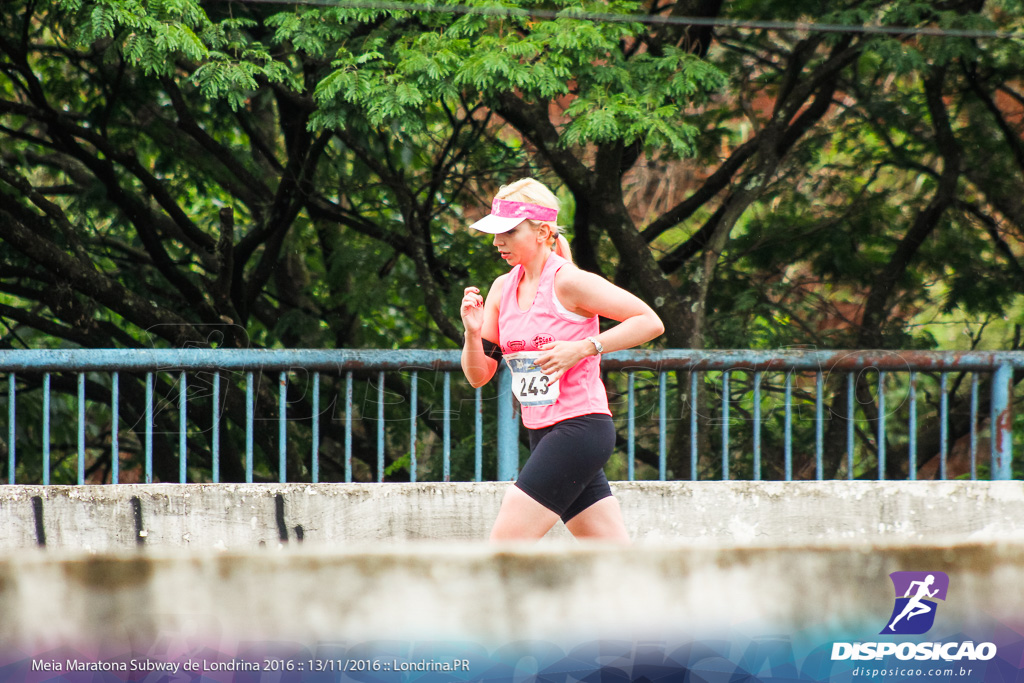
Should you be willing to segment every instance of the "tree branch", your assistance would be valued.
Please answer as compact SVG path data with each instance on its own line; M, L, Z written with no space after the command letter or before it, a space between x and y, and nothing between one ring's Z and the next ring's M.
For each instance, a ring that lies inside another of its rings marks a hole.
M895 250L886 266L877 276L865 303L864 315L857 337L857 345L862 348L884 348L884 338L881 329L890 308L890 302L895 287L926 238L935 230L947 208L955 201L956 188L961 171L961 153L952 131L942 96L942 86L945 76L945 68L937 68L924 82L925 95L940 152L944 160L944 165L935 194L930 202L917 216L913 224Z
M163 78L161 82L172 101L172 105L178 118L178 128L187 134L238 179L238 183L231 186L232 194L241 199L257 213L258 208L272 195L271 189L237 160L230 150L219 143L198 125L181 92L176 83L168 78Z
M197 334L189 321L149 303L125 287L77 261L55 245L40 236L46 229L38 219L27 225L8 211L0 208L0 236L13 247L35 262L52 272L86 295L139 326L153 331L176 346L195 345L205 346L205 339Z

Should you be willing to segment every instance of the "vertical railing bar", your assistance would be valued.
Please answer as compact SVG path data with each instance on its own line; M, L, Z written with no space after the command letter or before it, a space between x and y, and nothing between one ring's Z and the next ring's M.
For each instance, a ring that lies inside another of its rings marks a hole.
M989 428L990 436L989 440L990 462L990 480L996 479L995 474L998 456L997 441L997 408L995 399L997 394L996 375L994 371L991 376L990 406L989 417Z
M821 481L823 476L824 425L823 402L823 375L820 369L816 373L816 415L815 452L816 480Z
M850 481L854 479L855 416L855 400L856 396L855 387L855 377L853 371L847 374L847 467L848 473L847 477Z
M50 373L45 373L43 380L43 440L42 444L43 452L43 485L49 485L50 481L50 399L51 377Z
M444 405L443 432L443 481L448 482L451 480L451 379L451 373L446 371L444 374L444 397L443 401Z
M320 427L319 419L320 417L319 402L320 396L320 373L315 371L313 376L312 417L311 471L311 479L312 483L319 483L319 449Z
M154 412L153 408L154 390L154 376L152 372L146 373L146 399L145 452L144 481L148 484L153 482L153 434Z
M84 373L77 373L77 412L78 420L77 425L78 429L77 440L77 481L78 485L84 484L85 474L85 436L86 432L85 425L86 416L85 405L85 380L86 378Z
M475 403L475 441L474 446L475 450L474 475L475 481L479 482L482 481L483 441L483 416L482 387L475 388L475 395L474 399Z
M511 481L516 478L519 468L519 422L516 418L518 412L514 403L511 371L506 361L502 361L497 371L498 378L497 391L497 480L502 481Z
M1008 480L1012 478L1013 446L1013 424L1012 415L1013 393L1013 368L1006 363L995 368L992 380L991 402L992 406L991 439L993 443L993 458L991 466L991 480Z
M722 468L722 481L729 481L729 460L728 456L729 448L729 433L730 371L727 370L722 373Z
M350 370L346 375L345 424L345 483L351 483L352 479L352 461L353 439L352 431L353 407L353 374Z
M418 372L413 369L411 377L410 418L410 482L415 483L417 479L417 467L416 448L417 426L418 400Z
M761 480L761 391L762 375L761 371L754 371L753 417L754 427L753 442L753 474L755 482Z
M628 372L628 379L627 422L627 455L628 481L635 481L635 385L635 372Z
M253 452L254 446L254 437L253 433L254 427L254 375L252 371L246 372L246 462L245 469L246 483L253 483L253 478L254 456Z
M186 374L183 370L180 374L179 401L179 483L186 483L187 477L187 397Z
M43 421L42 456L43 462L42 466L43 470L43 485L49 485L50 481L50 396L51 378L50 373L45 373L43 380Z
M12 485L16 483L16 376L13 372L8 375L8 470L8 483Z
M697 433L698 429L697 410L697 373L695 369L690 369L690 402L691 406L690 417L690 481L697 481L698 476Z
M879 370L878 387L879 404L878 413L878 428L877 432L878 460L878 480L885 480L886 450L886 441L885 437L886 429L886 400L884 387L885 373L884 371Z
M939 480L947 480L948 435L948 373L944 372L940 376L940 465Z
M659 481L665 481L667 477L666 429L667 413L667 404L666 373L662 370L659 374Z
M979 402L979 396L978 392L979 386L978 373L973 371L971 383L970 434L970 463L971 481L977 480L977 425Z
M908 479L912 481L916 480L917 462L917 398L916 394L917 384L917 371L911 371L909 377L909 404L908 465Z
M784 440L784 459L785 481L792 481L792 371L787 371L785 382L785 417Z
M212 422L212 479L213 483L219 483L220 479L220 376L219 371L215 371L213 377Z
M287 373L283 370L279 375L279 408L278 425L279 447L279 461L278 465L279 473L279 483L285 483L287 478L287 439L286 430L287 404Z
M112 373L111 382L111 404L112 408L111 421L111 484L119 484L119 373L116 371Z
M384 435L384 371L380 371L378 377L378 397L377 430L377 445L378 443L377 462L378 482L383 482L384 478L384 466L385 460Z
M77 373L77 411L78 415L77 462L77 481L78 485L83 485L85 477L85 411L85 373Z

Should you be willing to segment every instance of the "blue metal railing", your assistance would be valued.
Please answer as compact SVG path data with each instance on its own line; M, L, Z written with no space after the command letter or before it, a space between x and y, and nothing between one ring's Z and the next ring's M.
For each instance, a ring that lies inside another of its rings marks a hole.
M601 359L612 402L625 396L624 441L625 478L636 479L641 465L647 468L645 478L709 477L761 479L765 474L765 453L771 445L773 478L793 480L798 457L804 461L802 478L827 476L826 456L841 445L843 460L829 463L828 470L864 478L873 462L876 478L885 479L894 465L890 451L905 451L906 477L915 478L920 463L919 412L933 413L938 425L937 478L947 478L950 453L951 394L969 408L967 419L971 478L978 476L978 441L987 420L980 413L980 377L988 382L989 475L995 479L1012 479L1014 371L1024 369L1024 352L814 351L667 351L619 351ZM406 374L408 440L407 461L392 457L390 463L416 481L426 436L416 426L425 419L420 398L421 371L441 373L441 464L437 479L449 481L452 469L452 371L461 376L458 351L377 351L174 349L168 350L0 350L0 376L7 374L7 437L8 483L16 483L25 455L19 444L19 398L41 391L40 476L43 485L51 481L52 378L75 375L74 395L77 433L74 480L82 485L99 460L87 436L87 380L91 374L109 375L109 396L90 398L109 407L110 443L109 480L117 484L122 476L123 430L140 435L140 481L153 482L156 379L172 377L177 388L177 481L189 481L189 423L208 441L209 467L200 478L220 482L225 413L222 376L230 376L228 387L244 388L244 480L287 478L290 457L296 459L288 426L299 419L310 421L308 468L303 461L301 480L321 481L321 378L328 376L342 397L344 481L354 480L354 382L376 391L376 458L360 459L382 482L390 468L385 455L396 439L385 427L397 418L385 390L387 373ZM488 398L457 380L458 395L472 391L472 478L484 479L485 415L495 414L496 479L514 479L520 462L520 431L507 371L499 374L496 395ZM258 409L276 405L276 463L265 445L257 477L255 424ZM146 384L141 428L123 428L125 376ZM292 374L311 372L309 414L290 415L288 393ZM200 420L188 392L201 384L212 411ZM258 378L276 375L277 393L260 388ZM781 422L775 397L783 395ZM813 433L799 428L813 421ZM670 416L669 403L681 409ZM484 411L495 399L496 411ZM969 377L969 391L959 389Z

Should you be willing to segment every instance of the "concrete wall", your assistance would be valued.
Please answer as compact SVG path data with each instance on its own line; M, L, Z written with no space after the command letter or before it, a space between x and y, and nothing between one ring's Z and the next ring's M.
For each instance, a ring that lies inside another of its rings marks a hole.
M338 547L363 542L423 540L461 541L486 539L507 483L425 483L421 484L303 484L131 485L66 487L0 486L0 550L33 547L103 551L138 547L238 550L304 544ZM921 541L939 536L975 541L1024 537L1024 482L825 482L615 482L614 488L633 539L643 542L683 542L691 544L787 544L842 540L853 542ZM569 537L560 523L548 536L553 541Z
M562 526L545 543L494 547L483 542L506 484L276 485L131 485L96 487L0 487L0 643L39 653L51 647L97 643L193 643L230 653L240 641L463 640L486 645L527 639L712 637L718 628L755 635L812 631L823 639L853 631L877 635L894 604L888 573L900 570L943 571L950 575L950 597L937 613L936 634L960 632L980 617L1021 624L1024 606L1024 548L1024 486L1019 482L812 482L790 483L705 482L614 484L632 533L641 543L626 549L565 541Z

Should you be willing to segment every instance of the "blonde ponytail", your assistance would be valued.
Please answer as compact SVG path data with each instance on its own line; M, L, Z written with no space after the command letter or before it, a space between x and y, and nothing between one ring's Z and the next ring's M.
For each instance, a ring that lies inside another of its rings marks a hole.
M570 246L568 241L564 235L558 232L554 246L554 253L572 263L573 261Z

